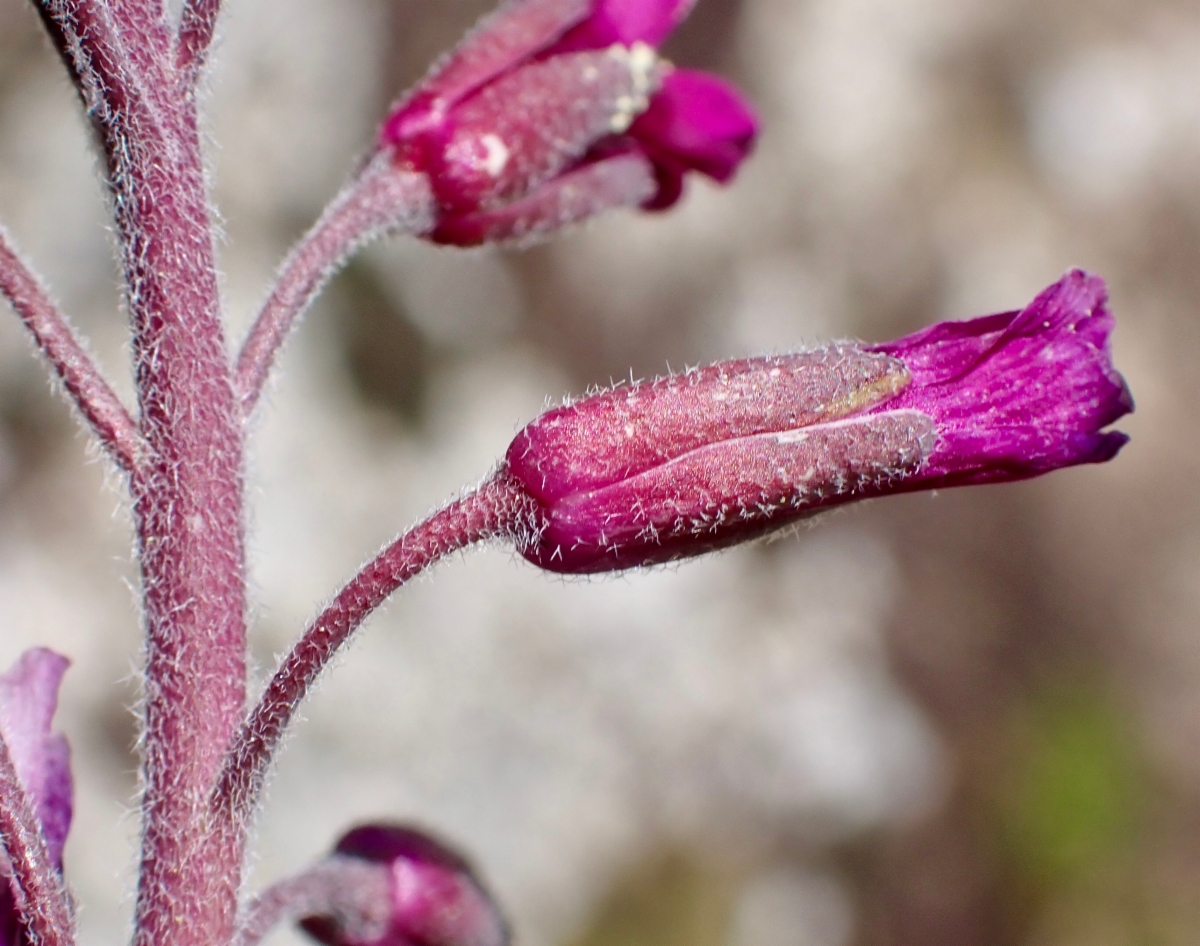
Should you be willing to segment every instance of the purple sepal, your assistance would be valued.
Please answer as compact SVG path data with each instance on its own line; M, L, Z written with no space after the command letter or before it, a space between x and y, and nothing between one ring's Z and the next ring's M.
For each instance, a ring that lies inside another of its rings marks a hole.
M543 511L542 529L521 552L540 567L567 573L606 571L695 555L761 535L873 485L914 473L933 444L932 421L912 410L882 419L853 417L869 406L886 401L911 382L903 363L894 357L844 344L788 355L729 361L669 377L613 389L544 413L517 435L505 455L509 471Z
M546 58L500 77L460 104L442 127L408 144L411 163L428 175L442 212L441 220L468 213L496 211L533 193L579 163L595 142L610 135L612 122L623 106L630 108L659 85L660 71L651 57L636 65L631 55L606 51L583 51Z
M581 165L556 177L525 197L511 202L495 210L444 215L429 238L440 244L469 247L487 243L520 243L533 241L608 209L641 206L655 194L659 186L655 168L640 152L628 151Z
M407 826L392 824L370 824L353 829L340 840L334 853L390 866L390 920L387 931L378 939L366 941L348 937L334 916L307 917L300 922L303 929L328 946L507 946L509 938L507 927L495 904L464 857L430 835Z
M910 387L882 409L912 408L931 415L938 426L938 445L919 474L900 486L907 490L1024 479L1066 466L1109 461L1128 440L1127 435L1102 430L1135 408L1130 392L1112 364L1109 337L1114 324L1103 279L1075 269L1040 294L1026 309L963 322L946 322L873 349L902 359L914 378Z
M400 143L442 122L450 108L477 89L554 44L570 27L590 16L591 0L508 0L471 30L455 50L435 65L421 82L395 104L381 132L383 142Z
M68 659L45 648L34 648L25 652L8 671L0 675L0 726L19 778L40 821L51 859L61 872L63 849L71 820L73 788L66 737L49 731L57 705L59 684L69 664ZM29 939L21 924L11 883L0 880L0 946L23 946Z

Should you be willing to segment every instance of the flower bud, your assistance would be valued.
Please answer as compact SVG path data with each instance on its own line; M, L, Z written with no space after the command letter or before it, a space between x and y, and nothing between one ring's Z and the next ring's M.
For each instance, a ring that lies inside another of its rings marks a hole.
M463 102L437 132L403 140L397 147L398 158L427 173L443 212L451 215L475 211L492 212L530 193L580 160L594 143L605 136L625 131L661 83L663 68L652 48L640 43L628 48L617 43L605 50L567 53L529 64L490 83Z
M758 119L737 90L717 77L670 66L655 51L691 8L689 0L507 0L395 107L381 130L380 142L402 169L426 175L437 202L437 225L426 235L435 242L463 245L537 237L612 207L667 208L680 197L685 173L694 170L724 184L752 149Z
M790 355L725 362L662 379L617 388L548 412L519 433L505 456L510 472L545 510L544 530L524 554L543 567L566 572L602 571L693 555L758 536L796 518L815 505L827 505L877 479L891 479L913 472L933 448L933 421L915 410L879 417L853 416L903 390L911 382L903 361L845 344Z
M356 828L344 836L335 849L335 856L354 858L386 866L389 870L388 901L384 911L388 918L383 933L378 938L364 939L357 937L334 916L311 916L300 921L303 929L328 946L507 946L509 939L507 928L493 901L477 879L469 864L450 848L426 834L409 827L391 824L372 824Z
M521 552L540 567L569 574L606 571L688 557L757 537L829 507L886 493L1025 478L1069 465L1110 460L1128 438L1101 429L1132 409L1132 399L1109 357L1108 337L1112 324L1102 280L1074 270L1022 311L938 326L876 348L844 343L790 355L725 362L667 378L619 387L549 411L518 434L505 454L509 474L539 505L541 521Z

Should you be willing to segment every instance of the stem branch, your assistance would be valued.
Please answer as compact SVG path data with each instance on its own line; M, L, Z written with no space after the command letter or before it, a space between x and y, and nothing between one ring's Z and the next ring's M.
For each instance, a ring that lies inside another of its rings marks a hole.
M189 89L193 87L207 57L208 50L211 46L222 0L186 0L181 16L176 52L176 66Z
M279 923L311 916L335 916L340 928L349 938L359 942L375 942L383 936L390 916L390 871L387 865L356 858L333 855L303 872L274 884L252 901L246 909L232 946L255 946Z
M277 353L291 330L325 284L337 272L352 253L371 240L388 232L424 233L433 225L433 197L426 177L396 168L389 151L380 151L364 167L361 173L337 196L285 260L271 292L240 350L235 373L235 388L245 416L253 412Z
M474 491L449 504L398 538L367 563L312 623L281 664L233 743L211 802L216 817L236 831L244 833L275 750L296 709L326 664L364 620L403 584L454 551L489 538L503 536L520 541L536 521L537 511L532 500L503 468Z
M140 446L140 437L134 421L43 285L14 248L6 231L0 226L0 294L7 298L62 382L64 387L106 450L110 452L119 466L128 473L134 470Z

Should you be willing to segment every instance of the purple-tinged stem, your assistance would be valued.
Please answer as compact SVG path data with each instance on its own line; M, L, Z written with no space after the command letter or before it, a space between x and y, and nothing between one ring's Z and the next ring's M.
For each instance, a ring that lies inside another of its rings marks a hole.
M67 897L60 875L52 863L40 825L28 795L20 781L6 741L0 735L0 841L9 861L18 892L17 900L22 923L31 943L37 946L69 946L74 942L73 925Z
M293 327L321 289L353 252L372 239L390 232L424 233L433 226L434 203L428 180L422 175L402 170L395 165L389 151L378 151L331 204L285 260L270 294L242 345L235 372L235 386L244 416L249 416L258 400L277 353Z
M112 111L107 99L113 94L120 94L126 85L120 39L107 5L99 0L33 0L49 36L65 63L89 113L98 121Z
M179 91L172 63L152 39L132 53L122 46L115 54L117 82L104 90L104 108L94 114L105 146L133 329L135 375L145 453L132 484L147 642L143 750L143 836L134 943L138 946L219 946L232 939L243 858L239 839L207 829L207 801L230 740L243 715L245 694L245 610L241 417L235 401L220 318L214 247L202 155L192 102ZM131 4L109 8L130 43L158 21L138 19L147 9ZM87 48L91 37L80 33L79 40Z
M130 52L141 65L152 63L166 65L166 54L170 48L173 40L166 0L109 0L112 17Z
M140 449L140 436L134 421L41 282L17 252L4 228L0 226L0 294L7 298L54 369L67 391L104 447L124 471L133 472Z
M221 6L221 0L186 0L182 11L176 49L176 67L188 87L192 87L203 66L212 43Z
M336 916L343 930L357 941L368 942L378 940L386 929L391 910L390 871L387 865L358 858L334 855L314 865L304 872L274 884L248 904L234 940L234 946L255 946L280 923L310 916Z
M143 835L134 941L137 946L219 946L231 940L243 861L240 839L206 829L207 800L231 736L242 717L245 695L245 611L240 426L220 321L214 250L203 163L193 103L179 91L168 44L161 43L162 8L139 1L38 0L42 16L78 82L104 150L122 256L127 302L130 310L143 450L131 481L146 632L145 695L143 749Z
M398 538L367 563L312 623L281 664L236 738L211 802L216 818L243 833L254 809L273 753L296 709L325 665L363 621L401 585L454 551L492 537L508 537L521 544L538 528L537 505L503 468L474 491L449 504Z
M150 451L134 488L147 641L144 758L144 832L137 915L137 946L195 946L228 942L234 923L242 851L205 827L206 800L241 714L245 696L245 604L241 426L226 360L198 142L177 139L149 150L163 158L152 167L132 167L123 226L143 434ZM182 146L171 162L173 144Z

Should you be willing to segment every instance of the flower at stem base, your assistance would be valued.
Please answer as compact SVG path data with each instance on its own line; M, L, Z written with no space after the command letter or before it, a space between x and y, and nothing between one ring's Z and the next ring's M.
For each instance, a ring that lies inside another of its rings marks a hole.
M456 50L394 108L381 131L381 144L392 152L398 166L427 175L438 203L438 222L429 237L437 242L461 245L534 238L614 206L670 207L681 195L685 173L694 170L724 184L753 147L758 119L736 89L718 77L671 66L655 50L689 12L693 0L510 0L465 39Z
M689 557L758 537L833 506L891 493L1030 478L1065 466L1109 461L1129 438L1103 429L1134 408L1131 395L1111 362L1108 337L1113 325L1103 281L1076 269L1048 288L1023 310L959 322L944 322L889 344L871 346L843 343L794 354L723 362L659 380L618 387L547 412L520 432L506 452L507 472L540 506L541 528L521 549L526 558L546 569L570 574L609 571Z
M17 775L33 807L53 865L61 872L63 849L71 822L73 789L67 741L63 735L49 731L57 705L59 685L69 663L68 659L45 648L34 648L25 652L9 670L0 675L0 727ZM0 877L0 946L23 946L31 940L21 922L11 876ZM9 875L9 864L4 862L2 874Z

